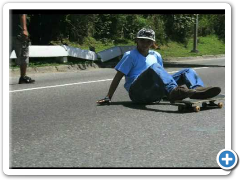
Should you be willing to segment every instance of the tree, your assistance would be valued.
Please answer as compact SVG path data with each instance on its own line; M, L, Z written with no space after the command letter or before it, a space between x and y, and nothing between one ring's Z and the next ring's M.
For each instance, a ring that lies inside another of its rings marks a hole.
M103 42L125 42L125 40L134 40L138 31L144 27L150 27L156 32L156 43L165 44L169 41L175 41L182 43L186 46L189 39L193 34L193 27L195 19L195 14L29 14L29 30L33 44L46 45L53 41L59 41L63 44L63 39L81 44L87 39L92 37ZM215 33L220 39L224 40L225 36L225 14L205 14L203 15L199 14L199 35L202 36Z
M195 20L194 15L182 14L168 14L164 16L165 31L169 39L170 40L177 41L177 42L185 44L186 47L188 42L188 41L192 34L193 25Z

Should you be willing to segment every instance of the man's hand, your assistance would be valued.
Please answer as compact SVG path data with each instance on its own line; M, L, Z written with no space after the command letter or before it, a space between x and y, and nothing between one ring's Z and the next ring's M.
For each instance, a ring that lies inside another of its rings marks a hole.
M97 101L98 105L110 105L111 101L112 100L108 97L106 97L102 99Z
M27 30L23 30L22 34L27 38L29 38L29 34Z
M106 97L103 99L97 101L98 105L110 105L111 101L111 97L112 98L115 91L118 86L120 81L124 75L122 72L118 71L117 72L111 84L108 92Z

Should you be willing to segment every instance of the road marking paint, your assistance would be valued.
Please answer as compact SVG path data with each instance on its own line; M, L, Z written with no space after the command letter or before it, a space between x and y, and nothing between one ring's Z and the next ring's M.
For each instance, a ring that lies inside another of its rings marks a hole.
M9 91L11 93L17 92L28 91L34 90L45 89L60 87L69 86L75 85L86 84L100 82L109 81L113 79L105 79L103 80L90 81L84 82L72 83L59 85L49 86L42 87L30 88L17 90Z
M34 90L47 89L60 87L69 86L76 85L87 84L101 82L110 81L114 79L104 79L102 80L89 81L85 82L72 83L66 84L57 85L49 86L40 87L32 88L23 89L8 91L11 93L19 92L28 91ZM208 68L210 67L202 67L200 68L192 68L195 70ZM179 72L177 71L170 71L172 72L167 72L171 74L174 73Z

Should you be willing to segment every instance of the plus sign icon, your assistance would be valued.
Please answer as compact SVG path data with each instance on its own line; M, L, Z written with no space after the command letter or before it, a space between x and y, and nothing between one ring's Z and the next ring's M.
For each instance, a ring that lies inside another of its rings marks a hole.
M228 150L225 149L221 150L218 154L216 159L218 164L222 169L227 170L233 169L236 165L238 161L238 157L236 153L232 150Z

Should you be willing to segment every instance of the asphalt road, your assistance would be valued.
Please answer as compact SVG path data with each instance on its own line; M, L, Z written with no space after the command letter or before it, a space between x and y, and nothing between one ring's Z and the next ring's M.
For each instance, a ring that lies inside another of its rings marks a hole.
M36 84L26 85L17 85L18 77L10 77L10 166L14 168L23 167L35 167L39 168L50 167L80 168L103 167L136 167L179 168L183 167L188 168L218 168L216 160L217 153L225 147L225 108L221 109L215 108L201 111L197 113L193 112L179 113L176 106L163 104L137 105L132 104L123 86L125 80L122 80L113 98L112 106L97 106L95 101L105 96L115 73L114 69L107 68L75 72L49 73L35 74L31 76L36 80ZM165 63L168 72L172 73L184 67L188 66L195 69L207 86L212 85L222 87L222 94L225 94L225 59L212 60Z

